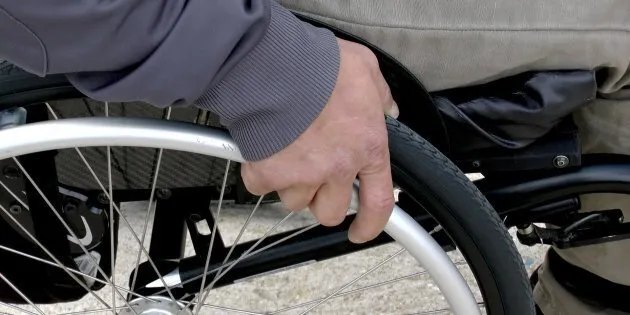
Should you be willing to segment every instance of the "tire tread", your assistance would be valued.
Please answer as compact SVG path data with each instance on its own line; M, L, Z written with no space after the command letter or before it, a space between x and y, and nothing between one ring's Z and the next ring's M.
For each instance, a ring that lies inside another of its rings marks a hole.
M456 165L432 145L413 131L398 121L391 119L387 119L387 125L390 136L396 142L395 147L390 146L391 154L404 154L413 155L412 159L418 163L423 163L439 169L439 179L443 186L451 186L455 185L458 189L453 190L453 194L474 204L466 209L451 209L452 215L461 221L465 220L470 221L463 224L477 229L467 231L476 244L477 248L488 262L499 288L501 297L505 301L504 314L515 315L535 314L533 296L524 265L513 240L502 221L490 203L477 188ZM505 274L505 269L513 270L511 274ZM492 244L483 244L490 240ZM512 285L507 285L503 283L511 283ZM461 213L465 211L465 216Z

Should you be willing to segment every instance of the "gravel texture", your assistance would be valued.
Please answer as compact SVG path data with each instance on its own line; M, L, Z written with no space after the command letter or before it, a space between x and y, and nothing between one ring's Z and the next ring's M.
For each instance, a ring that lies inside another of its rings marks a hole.
M271 275L246 280L234 285L212 291L205 303L213 306L203 308L200 314L240 314L223 308L230 308L258 312L277 310L326 296L396 252L400 248L395 244L390 244L350 255L275 273ZM446 301L428 275L417 275L394 283L333 298L313 310L313 314L414 314L447 308ZM369 285L421 272L422 268L407 253L398 256L379 269L348 287L345 291L355 290ZM125 281L133 267L139 247L129 230L123 226L119 232L119 258L117 262L116 279ZM258 238L288 213L276 205L267 205L258 210L241 241ZM227 245L232 244L252 208L243 206L227 206L222 211L219 227ZM41 306L44 314L61 314L72 312L83 314L88 310L104 308L93 297L87 296L79 302ZM147 209L148 202L124 204L123 211L136 232L141 233ZM518 245L525 264L531 273L541 261L545 248L541 246L527 247ZM288 230L315 222L307 211L290 218L278 231ZM460 269L467 280L474 285L475 281L466 265L462 265ZM111 289L107 287L97 293L111 304ZM18 311L0 305L0 312L11 314L22 314ZM282 314L298 314L307 308L299 307ZM457 252L450 254L454 262L463 261ZM186 255L192 255L195 251L188 245ZM117 299L116 306L124 306L122 299ZM24 309L38 312L31 307L20 305ZM89 314L113 314L102 311ZM473 292L480 298L477 288Z

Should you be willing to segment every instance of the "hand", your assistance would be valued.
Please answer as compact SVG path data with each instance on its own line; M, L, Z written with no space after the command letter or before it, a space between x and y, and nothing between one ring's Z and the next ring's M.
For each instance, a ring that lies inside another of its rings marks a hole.
M247 190L258 195L277 191L283 203L290 209L296 211L308 207L321 224L328 226L338 225L344 220L351 198L354 180L358 177L360 182L359 211L349 230L349 239L356 243L366 242L378 236L389 219L393 206L393 189L389 159L387 132L384 120L384 112L396 116L398 112L387 85L380 71L377 59L369 49L361 45L339 39L341 60L337 82L327 105L308 129L295 141L283 150L264 160L243 164L242 174Z

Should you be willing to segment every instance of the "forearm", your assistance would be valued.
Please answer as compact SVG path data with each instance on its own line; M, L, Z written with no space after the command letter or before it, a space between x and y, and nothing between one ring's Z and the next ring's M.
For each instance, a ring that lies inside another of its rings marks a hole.
M282 149L300 135L321 111L335 84L339 61L336 41L329 32L301 23L284 9L269 0L132 0L110 1L88 0L0 0L0 56L36 74L66 73L73 84L87 95L95 99L111 101L143 101L162 107L194 104L218 113L249 160L264 158Z

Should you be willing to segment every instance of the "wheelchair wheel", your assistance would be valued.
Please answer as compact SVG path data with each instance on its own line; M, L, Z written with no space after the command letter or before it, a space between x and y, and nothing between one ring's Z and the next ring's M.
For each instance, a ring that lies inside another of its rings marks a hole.
M533 304L524 268L509 235L487 201L455 166L423 139L398 122L387 120L397 206L384 234L372 242L360 245L349 244L346 233L353 214L337 228L327 228L314 224L308 214L285 212L271 200L258 199L251 212L242 212L244 205L225 206L238 177L236 163L241 161L239 151L224 131L190 123L169 121L177 110L166 109L163 119L138 119L118 105L79 101L90 109L87 116L104 112L108 117L67 118L55 120L66 109L64 102L27 106L25 111L15 109L3 112L17 120L26 113L27 123L0 131L0 157L5 176L2 180L0 262L0 309L10 314L307 314L373 313L413 314L533 314ZM433 296L419 296L413 284L428 274L447 299L436 309L426 308ZM263 229L252 222L268 211L281 216L271 226ZM135 200L151 200L146 209L139 211L126 210L121 203ZM222 219L240 214L244 222L240 228L221 228ZM403 276L389 271L405 265L415 272ZM333 272L321 281L310 280L316 271ZM198 174L202 168L223 170L218 174ZM379 309L360 307L364 304L376 300ZM375 260L373 253L384 249L386 257ZM289 304L279 302L282 295L290 295ZM231 246L225 235L231 230L234 235ZM187 239L195 253L181 244ZM458 249L448 256L443 249ZM166 166L176 168L174 173L166 172ZM328 264L344 258L342 265ZM131 258L122 258L133 248ZM367 293L381 288L385 293ZM255 286L254 294L243 293ZM111 117L113 112L125 117ZM404 294L394 291L400 287Z
M27 192L28 203L22 200L30 210L31 222L5 208L1 208L11 230L21 230L18 237L44 248L55 236L37 230L40 212L54 213L61 224L81 250L68 250L69 257L83 257L81 261L58 257L64 251L61 245L43 252L24 246L17 250L8 246L11 241L2 242L3 255L14 255L75 274L75 279L56 273L57 290L70 287L73 279L79 285L63 295L52 290L44 295L39 289L46 286L29 287L29 270L7 266L2 271L2 278L7 285L2 291L14 290L14 294L7 305L22 312L49 314L37 303L66 302L75 290L88 288L91 295L85 296L105 304L97 309L80 309L80 313L94 311L113 312L119 314L149 314L153 311L162 314L187 314L203 310L208 313L244 312L242 305L222 305L207 293L272 271L314 260L322 260L351 253L390 240L382 238L374 243L358 246L344 242L334 246L325 243L325 239L340 233L344 235L348 225L331 229L309 225L296 231L310 231L309 238L295 238L286 251L294 248L293 252L279 253L272 251L283 244L277 236L271 244L269 230L255 241L247 243L247 249L232 247L228 254L212 259L217 240L211 240L206 255L175 261L162 259L145 251L152 259L129 272L130 289L123 289L120 275L108 272L116 255L106 255L107 250L114 252L116 237L114 219L120 216L119 222L131 225L123 212L118 209L116 196L126 194L116 184L107 186L99 195L113 196L113 202L95 197L85 188L70 187L66 182L59 191L63 197L45 195L46 186L36 180L46 180L26 167L43 167L32 163L31 159L62 155L63 150L77 148L93 170L104 168L91 160L97 154L89 150L105 147L106 167L110 179L113 166L123 162L112 162L117 153L113 147L139 146L144 148L159 147L158 156L173 149L239 161L238 151L224 133L191 124L128 118L85 118L33 123L0 131L0 156L4 162L11 161L48 207L39 209L38 199ZM275 311L303 313L313 311L325 313L352 312L348 306L337 308L328 304L340 295L349 295L345 290L405 252L422 265L445 295L450 307L443 307L457 314L479 314L479 305L489 314L532 314L531 298L522 264L511 240L488 204L463 175L438 152L411 131L395 121L388 121L394 178L398 191L399 206L390 220L386 231L403 248L378 263L367 263L367 271L346 270L354 276L344 284L334 286L318 299L282 307ZM480 289L477 301L460 274L436 242L440 237L446 245L452 240L471 269ZM88 208L95 213L105 214L100 232L91 234L101 236L100 244L84 240L86 233L69 214ZM108 257L111 263L104 267L95 262L88 270L79 266L98 257ZM274 310L255 309L255 303L247 302L249 314L268 314ZM303 252L301 246L321 249L334 249L334 253ZM429 236L412 217L417 218L431 229L434 239ZM167 193L153 186L149 194L151 200L160 190L163 199ZM70 207L62 201L58 208L54 199L74 200L74 206ZM106 284L104 289L93 292L95 282ZM220 188L219 203L225 198L225 184ZM183 192L172 187L170 199ZM267 250L285 258L265 257ZM420 299L408 292L407 303ZM401 309L402 314L414 311L412 307ZM210 235L220 237L216 230L210 227ZM19 193L6 189L16 200ZM202 276L201 283L193 275L195 271ZM434 220L421 219L428 212ZM290 212L279 222L286 222L291 216ZM36 238L38 234L48 237L47 241ZM28 305L16 306L20 298ZM55 300L45 301L49 295L55 295ZM230 163L225 163L225 170L231 170ZM183 286L184 278L192 281ZM153 172L159 176L159 166ZM222 182L230 180L226 174ZM207 305L191 309L194 305ZM309 244L317 239L319 244ZM110 297L100 297L108 292ZM28 293L36 293L32 299Z

